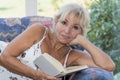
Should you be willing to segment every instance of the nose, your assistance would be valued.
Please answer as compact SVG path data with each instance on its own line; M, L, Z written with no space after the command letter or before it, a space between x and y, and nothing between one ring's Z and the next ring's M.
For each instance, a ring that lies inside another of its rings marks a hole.
M65 28L65 33L69 34L71 32L71 28L72 27L68 26Z

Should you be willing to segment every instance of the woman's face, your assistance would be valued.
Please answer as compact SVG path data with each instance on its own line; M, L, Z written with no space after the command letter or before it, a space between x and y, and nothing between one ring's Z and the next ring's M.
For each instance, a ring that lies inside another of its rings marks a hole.
M65 43L66 44L70 42L74 39L75 39L78 34L82 34L82 28L79 23L78 17L72 17L68 16L63 20L58 20L58 21L55 26L55 33L56 37L61 43Z

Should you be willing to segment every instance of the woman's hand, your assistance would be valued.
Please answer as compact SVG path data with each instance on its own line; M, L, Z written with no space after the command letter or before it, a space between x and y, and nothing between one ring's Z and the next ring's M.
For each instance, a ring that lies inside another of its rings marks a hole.
M59 78L49 75L44 72L40 70L37 70L35 78L32 80L61 80L63 79Z
M83 44L87 42L85 41L88 41L83 35L77 35L75 39L74 39L68 44L71 45L82 45L80 46L85 45Z

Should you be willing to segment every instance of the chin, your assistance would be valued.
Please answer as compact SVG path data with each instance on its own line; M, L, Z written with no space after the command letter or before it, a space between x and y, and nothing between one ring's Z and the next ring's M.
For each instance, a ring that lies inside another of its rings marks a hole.
M72 40L68 39L60 38L59 36L58 40L63 44L67 44Z
M68 44L69 42L65 40L66 41L63 40L59 41L63 44Z

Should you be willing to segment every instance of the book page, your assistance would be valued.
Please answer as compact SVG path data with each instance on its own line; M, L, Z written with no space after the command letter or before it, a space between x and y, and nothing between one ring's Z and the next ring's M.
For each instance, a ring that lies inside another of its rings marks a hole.
M62 71L64 71L64 68L62 64L56 59L50 55L46 53L44 53L43 56L54 66L61 72Z
M41 70L47 73L47 74L55 76L64 71L64 69L61 63L51 56L49 54L45 53L43 54L41 54L34 62L35 65Z
M89 67L85 65L81 65L79 66L75 66L67 67L65 71L65 75L66 74L78 71L84 69L88 68Z
M85 65L82 65L78 66L71 66L66 68L64 72L62 72L55 77L61 77L65 75L70 74L74 72L76 72L87 68L89 67Z
M79 66L71 66L66 68L67 72L69 70L79 69L83 69L88 67L85 65L81 65Z

